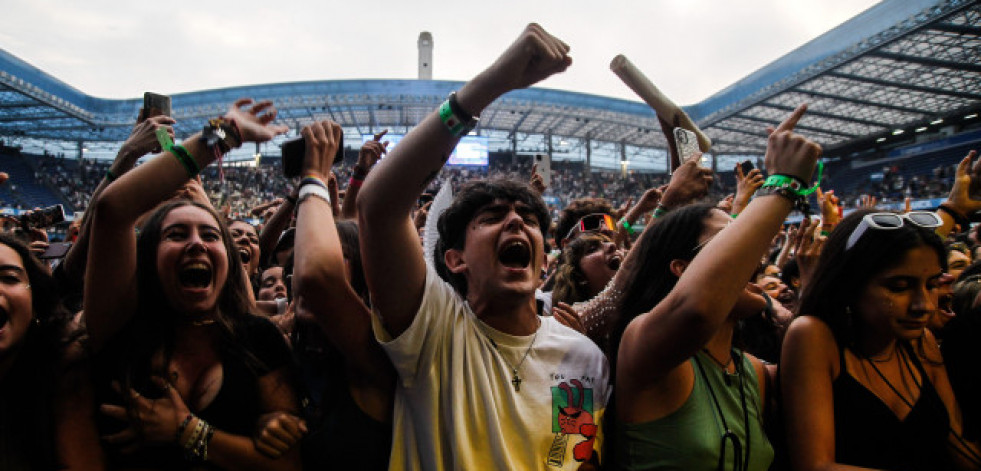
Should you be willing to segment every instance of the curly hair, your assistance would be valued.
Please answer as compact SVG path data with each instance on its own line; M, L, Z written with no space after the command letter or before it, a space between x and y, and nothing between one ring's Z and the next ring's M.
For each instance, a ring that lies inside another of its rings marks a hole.
M580 263L583 258L601 248L603 243L610 240L606 236L598 234L588 234L577 238L565 246L562 252L560 260L556 268L554 278L554 287L552 293L553 305L562 302L571 304L588 300L591 296L586 285L587 281L586 276L582 271Z

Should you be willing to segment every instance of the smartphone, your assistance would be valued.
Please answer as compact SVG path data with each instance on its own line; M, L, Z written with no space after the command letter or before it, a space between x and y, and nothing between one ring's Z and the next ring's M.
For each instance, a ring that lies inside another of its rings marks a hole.
M171 99L168 95L163 95L150 92L145 92L143 109L145 118L149 118L160 115L167 116L171 116Z
M284 142L281 147L282 151L282 164L284 177L291 178L300 176L302 169L305 152L305 138L301 137L290 139ZM338 148L333 161L334 166L340 165L343 161L344 153L344 149L343 132L338 143Z
M62 205L58 204L50 207L37 210L26 213L20 216L20 224L25 229L37 228L41 229L50 227L65 220L65 213Z
M744 176L749 174L749 172L755 168L754 164L749 160L747 160L739 164L740 165Z
M534 157L534 161L537 165L536 170L536 174L540 175L546 187L550 186L551 164L551 157L547 154L536 154Z
M38 257L41 259L57 259L64 258L68 251L72 247L72 242L55 242L50 244L43 254Z
M673 132L680 159L680 164L684 164L690 160L699 156L700 152L697 136L694 132L688 130L680 127L674 127Z

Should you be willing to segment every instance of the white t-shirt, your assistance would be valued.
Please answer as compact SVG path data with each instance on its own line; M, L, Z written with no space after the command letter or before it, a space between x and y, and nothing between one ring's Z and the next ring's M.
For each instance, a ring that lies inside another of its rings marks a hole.
M429 267L421 306L411 326L395 340L385 331L377 314L372 316L375 335L391 359L400 377L395 398L391 470L501 469L506 470L574 470L600 450L602 442L601 424L609 393L609 367L606 358L590 339L548 317L542 317L537 335L518 337L498 332L477 319L467 303ZM501 355L518 368L518 391L512 382L514 374ZM525 362L517 366L534 338L534 343Z

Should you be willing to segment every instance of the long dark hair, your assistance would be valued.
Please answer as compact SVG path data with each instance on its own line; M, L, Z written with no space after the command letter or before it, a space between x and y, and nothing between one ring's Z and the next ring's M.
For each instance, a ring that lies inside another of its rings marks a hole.
M678 278L670 270L671 261L677 259L689 261L693 259L706 221L715 206L706 204L698 204L680 208L659 219L650 227L646 229L633 248L632 253L622 268L624 279L617 323L611 336L610 349L607 354L611 364L611 371L615 372L617 355L621 338L627 326L634 318L654 308L676 285Z
M940 238L930 229L920 227L908 222L896 229L886 230L867 229L851 249L846 249L847 240L859 225L866 214L882 211L866 210L856 210L843 219L828 237L814 271L814 277L803 290L797 314L813 316L827 323L839 347L853 347L858 336L860 326L852 320L853 314L848 314L871 280L878 274L899 265L908 251L915 248L925 246L935 250L941 269L947 270L946 251Z
M352 288L365 303L370 306L369 299L369 293L365 279L361 255L359 237L359 227L353 220L337 221L335 224L338 236L341 244L343 255L350 268L351 274L351 278L349 282Z
M70 313L61 305L55 280L22 242L7 234L0 234L0 243L14 250L21 258L31 287L33 320L19 345L15 347L17 357L10 369L0 380L0 469L8 470L23 469L54 469L58 467L55 443L55 424L53 410L58 380L64 377L66 344L78 338L68 336L67 327L71 319Z
M114 344L125 352L118 358L122 361L121 372L124 385L142 392L152 394L158 389L149 381L152 376L167 378L166 368L174 352L176 330L182 319L163 292L157 269L157 258L163 221L172 210L187 206L200 208L211 215L219 228L228 261L228 275L218 297L215 324L218 334L217 351L221 357L238 356L254 374L263 367L253 354L246 349L241 340L246 337L244 319L253 314L242 267L237 251L227 226L213 209L200 203L182 199L165 203L156 209L145 222L137 240L137 276L139 297L137 312L124 331L114 337ZM164 355L162 364L153 360L160 350Z

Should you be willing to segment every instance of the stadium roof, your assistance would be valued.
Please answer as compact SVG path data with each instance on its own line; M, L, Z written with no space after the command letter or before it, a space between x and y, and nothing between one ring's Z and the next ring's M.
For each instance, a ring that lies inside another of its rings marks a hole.
M800 102L810 102L810 110L798 127L824 146L827 154L842 153L898 131L912 132L914 128L943 125L981 109L981 5L978 0L886 0L686 110L714 141L714 154L761 154L765 146L765 127L775 125ZM187 135L201 128L206 119L218 115L235 99L246 96L274 99L280 111L280 120L296 129L314 120L332 118L351 132L365 134L385 128L400 132L412 127L462 83L458 82L409 80L340 80L254 85L193 92L173 95L173 116L178 120L177 135ZM482 113L479 132L516 150L529 138L538 146L551 146L549 135L579 147L586 139L619 147L622 157L627 157L626 149L663 149L666 144L651 110L643 103L565 91L534 88L510 92ZM125 139L143 99L111 100L89 96L0 49L0 136L73 141L121 141Z

